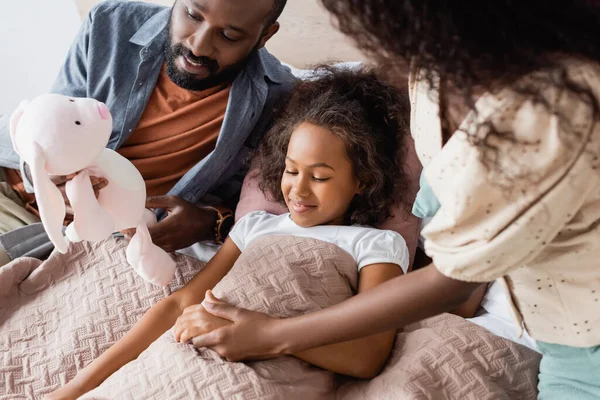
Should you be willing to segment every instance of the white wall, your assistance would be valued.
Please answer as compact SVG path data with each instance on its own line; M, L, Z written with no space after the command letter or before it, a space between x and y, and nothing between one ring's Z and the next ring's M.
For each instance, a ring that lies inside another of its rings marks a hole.
M30 98L49 91L80 25L80 21L74 0L0 0L0 114L10 114L22 99Z

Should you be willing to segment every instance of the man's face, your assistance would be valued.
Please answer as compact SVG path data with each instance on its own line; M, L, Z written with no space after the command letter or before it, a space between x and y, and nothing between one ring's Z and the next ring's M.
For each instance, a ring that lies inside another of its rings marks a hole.
M255 51L262 47L278 29L278 23L268 26L268 17L273 6L273 0L178 0L173 7L169 24L169 36L170 44L166 49L167 75L180 87L190 90L202 90L232 82L238 72L244 68Z

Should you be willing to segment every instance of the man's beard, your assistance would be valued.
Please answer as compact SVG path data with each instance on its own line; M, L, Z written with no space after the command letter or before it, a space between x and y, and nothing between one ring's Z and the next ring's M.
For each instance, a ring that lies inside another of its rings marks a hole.
M169 77L175 84L184 89L194 91L200 91L223 85L228 85L235 79L239 72L247 66L251 59L258 52L258 43L246 57L235 64L225 68L219 72L220 67L217 61L208 57L197 57L188 49L180 43L172 45L171 22L169 22L169 40L165 46L166 72ZM205 78L197 78L192 74L180 69L177 65L177 57L184 56L193 62L203 64L209 70L209 76Z

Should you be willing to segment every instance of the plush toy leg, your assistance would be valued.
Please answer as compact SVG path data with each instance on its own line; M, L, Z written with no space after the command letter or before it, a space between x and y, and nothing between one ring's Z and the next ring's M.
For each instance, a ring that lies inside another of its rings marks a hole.
M148 230L146 224L143 222L137 226L136 233L132 238L126 251L127 261L143 279L155 285L161 286L165 286L173 279L175 271L175 263L172 259L169 254L159 247L153 244Z
M67 227L65 232L65 236L69 239L70 242L75 243L81 242L82 240L78 235L76 231L75 226L73 222L71 222Z
M105 209L101 207L96 198L89 175L87 171L81 171L71 180L67 182L66 188L66 192L74 212L74 221L69 228L69 238L92 241L95 242L104 240L114 232L114 223L110 215Z

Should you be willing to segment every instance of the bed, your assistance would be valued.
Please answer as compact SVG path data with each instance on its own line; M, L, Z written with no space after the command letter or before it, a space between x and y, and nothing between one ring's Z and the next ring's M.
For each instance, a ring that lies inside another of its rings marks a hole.
M327 372L290 356L267 361L248 363L229 363L210 350L175 342L170 329L136 359L120 369L99 387L81 398L88 399L461 399L536 399L538 356L536 352L456 316L445 314L406 327L397 336L392 355L382 373L370 381L352 379ZM65 255L55 252L44 262L30 258L21 258L0 268L0 399L33 399L58 388L125 334L149 307L191 279L204 266L202 262L182 254L175 255L177 274L170 286L162 288L145 283L125 261L125 243L123 239L112 238L102 242L72 244ZM226 277L213 291L230 303L279 317L291 316L320 309L344 300L355 292L357 279L356 265L349 255L331 244L308 238L275 236L259 238L250 245Z
M535 399L539 356L528 339L515 337L512 321L503 314L503 294L493 284L488 291L480 314L470 322L447 313L406 327L397 336L392 356L379 376L367 382L334 375L290 357L258 363L228 363L209 350L175 343L169 330L135 361L130 363L85 398L161 399L212 398L275 399L320 399ZM200 270L216 248L209 246L196 246L174 256L178 266L176 278L168 287L158 288L143 282L125 263L123 239L113 238L97 244L83 243L71 245L67 254L54 253L44 262L30 258L22 258L0 268L0 399L23 399L38 398L62 385L128 331L148 308L183 285ZM355 293L356 278L343 255L317 241L268 238L252 251L262 253L263 264L244 258L215 292L234 304L280 316L287 316L315 310L341 301ZM327 15L314 0L290 0L282 18L282 30L268 47L299 76L306 76L306 67L327 60L361 61L364 56L334 30ZM272 264L282 260L289 273L278 280L260 278L272 273ZM85 15L95 0L77 0L81 16ZM325 278L333 284L322 286L317 294L306 291ZM314 254L316 262L300 258L300 254ZM248 270L255 279L248 279Z

